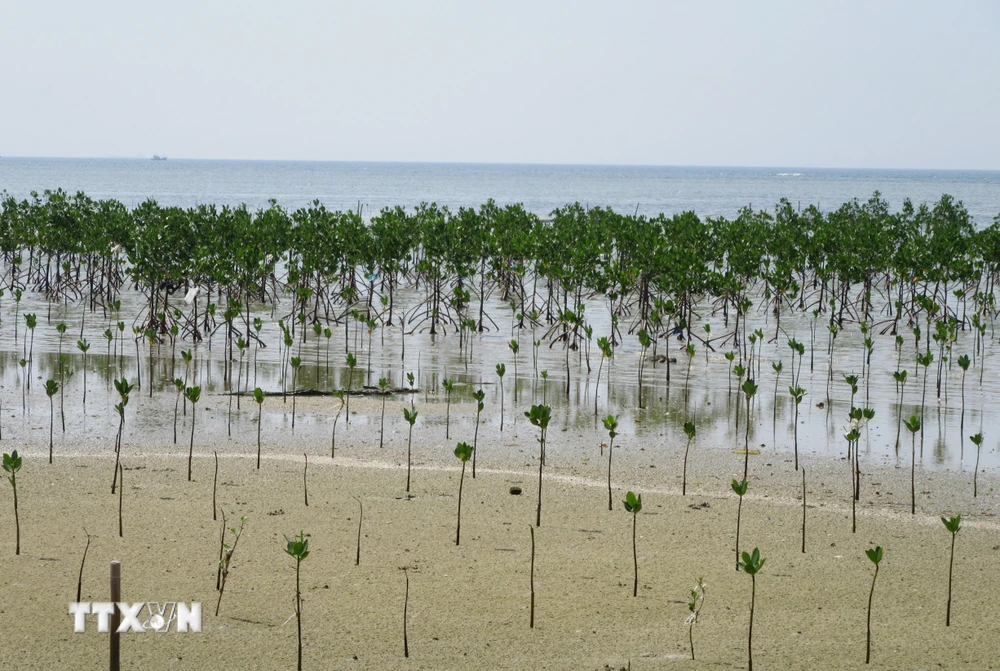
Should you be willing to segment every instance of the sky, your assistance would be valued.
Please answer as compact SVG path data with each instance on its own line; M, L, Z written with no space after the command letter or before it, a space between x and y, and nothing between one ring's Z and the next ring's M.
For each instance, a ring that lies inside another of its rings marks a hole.
M994 0L680 1L378 1L171 0L167 2L37 0L4 3L0 24L0 156L147 157L155 153L175 158L294 160L973 169L1000 169L1000 4Z

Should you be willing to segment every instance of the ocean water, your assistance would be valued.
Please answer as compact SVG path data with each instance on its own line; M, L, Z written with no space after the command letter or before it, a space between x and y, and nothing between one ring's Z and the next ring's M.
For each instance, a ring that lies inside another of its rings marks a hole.
M575 202L649 215L692 210L702 216L735 216L740 208L772 209L782 197L803 208L812 204L829 211L854 198L866 200L877 190L897 210L907 197L917 204L934 202L946 193L963 202L978 227L988 226L1000 213L1000 171L875 170L859 169L615 166L192 160L0 158L0 190L22 199L32 192L61 188L70 192L82 191L97 199L114 198L131 207L151 197L164 205L190 206L206 203L265 207L272 198L291 210L318 199L333 209L362 209L366 216L388 206L413 206L425 200L454 208L479 206L491 197L500 204L522 203L528 211L547 216L556 207Z

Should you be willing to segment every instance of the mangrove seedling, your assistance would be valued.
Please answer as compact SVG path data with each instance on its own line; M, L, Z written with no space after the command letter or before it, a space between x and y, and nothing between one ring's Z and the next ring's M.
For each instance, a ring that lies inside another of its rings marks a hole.
M688 603L689 614L685 622L689 628L689 644L691 652L691 659L695 661L695 650L693 642L693 627L697 622L704 604L706 593L706 587L703 578L699 578L697 583L690 593L690 599Z
M638 577L636 539L636 524L637 516L642 508L641 494L637 496L633 491L628 491L625 500L623 501L626 511L633 514L632 537L634 568L634 576L633 597L637 597Z
M408 423L407 464L407 473L406 490L408 494L410 491L411 469L411 458L412 434L413 426L419 413L414 409L411 410L404 407L403 410L404 418Z
M37 324L37 315L33 313L28 313L24 315L28 329L30 330L30 334L29 347L27 359L27 370L28 374L27 379L27 387L30 392L31 385L31 379L33 371L33 339L35 328Z
M360 566L360 549L362 532L363 514L363 503L359 497L351 497L359 503L359 518L357 535L356 556L356 566Z
M177 442L177 435L178 413L180 404L180 400L183 396L183 392L185 387L184 381L180 378L175 378L173 382L177 392L175 399L175 406L173 428L173 441L175 445Z
M479 389L473 394L473 398L477 401L477 411L474 435L472 470L472 476L474 480L476 476L476 456L478 444L478 431L481 413L484 408L484 402L485 394L482 389Z
M411 408L412 408L414 404L415 384L415 378L413 372L407 372L406 375L407 382L410 388L410 392Z
M388 378L382 377L378 381L380 393L382 397L381 417L380 424L380 442L379 447L382 448L384 444L384 428L385 406L388 384Z
M874 590L880 563L883 557L883 549L880 545L876 547L866 550L866 554L870 561L875 565L875 569L871 585L868 603L867 616L866 651L866 655L865 664L870 663L871 638L871 612Z
M260 387L256 387L253 392L254 399L258 405L257 440L258 447L256 469L260 470L261 444L262 405L264 401L265 395Z
M135 385L129 383L124 376L121 380L114 380L114 385L120 396L120 403L116 404L115 408L119 415L120 419L119 427L116 439L116 455L115 470L113 478L112 491L112 495L116 490L118 475L118 465L120 457L122 438L125 420L125 409L128 405L130 393L134 390Z
M192 416L191 433L189 449L188 470L188 482L192 480L193 443L195 432L195 410L196 404L200 398L201 390L199 386L185 388L185 396L192 406Z
M505 364L501 363L497 363L495 369L499 379L500 396L501 402L500 425L500 431L503 432L504 420L504 395L503 380L506 370Z
M540 434L538 440L540 447L538 491L538 496L536 514L536 526L540 526L541 514L542 490L542 478L545 450L545 445L547 430L551 417L551 407L543 405L533 405L530 410L525 413L531 424L539 428Z
M941 518L942 522L946 528L951 534L951 543L949 567L948 592L946 618L946 626L950 626L952 599L952 584L954 556L955 538L961 527L961 514L955 516L946 518L942 516Z
M597 343L601 353L601 359L599 363L598 375L596 380L595 393L594 416L598 416L598 400L600 384L600 378L604 360L612 358L613 354L611 343L607 337L600 337Z
M220 562L220 568L219 593L215 615L218 616L220 611L222 597L230 569L231 561L237 545L242 533L246 522L248 518L245 515L240 517L240 527L228 529L234 536L232 544L223 543L223 556Z
M334 417L331 440L331 458L335 458L335 440L337 423L342 412L345 406L345 390L335 390L331 394L341 402Z
M530 605L529 628L534 629L535 611L535 600L534 577L535 543L535 537L534 528L529 524L530 535L531 539L531 550L529 571L530 593Z
M981 447L983 440L983 436L982 432L980 432L970 437L970 439L976 447L976 458L973 482L973 491L974 499L977 495L977 479Z
M748 485L747 479L744 478L740 481L733 479L731 485L733 491L737 494L739 498L736 534L736 567L737 573L740 569L740 536L741 520L742 500L747 491Z
M454 382L447 378L442 381L442 386L446 392L446 440L450 439L450 401L452 392L454 388Z
M308 457L307 453L304 453L304 470L303 474L304 496L304 501L305 507L309 507L308 500L307 475L308 467Z
M608 471L608 501L609 511L613 510L611 482L611 474L614 438L617 436L616 430L618 426L617 416L612 416L610 414L602 420L603 424L609 435L609 448Z
M967 371L971 362L968 355L961 355L958 359L958 363L962 370L961 395L960 435L960 437L964 435L965 398L965 382ZM960 455L960 459L964 458L964 454ZM962 444L964 448L964 440Z
M286 545L285 552L294 559L296 560L296 581L295 604L295 613L297 622L298 642L298 657L297 670L301 671L302 667L302 630L300 576L300 566L303 560L307 558L309 554L309 541L304 536L304 532L300 532L299 537L295 537L289 538L285 535Z
M22 458L15 449L10 454L4 453L2 457L2 465L3 469L8 475L8 479L12 486L16 536L16 547L15 554L20 555L20 534L17 491L16 484L16 475L22 466Z
M118 486L119 484L119 505L118 509L119 527L119 538L123 537L123 495L124 491L123 476L123 465L119 463L118 467L119 471Z
M508 344L509 349L512 351L514 368L514 401L517 402L517 356L519 349L519 345L517 340L512 339Z
M346 390L346 422L349 426L350 420L350 416L349 401L354 373L353 372L357 364L356 356L352 353L348 353L346 359L349 369L349 373L348 382Z
M543 370L539 373L542 380L542 385L543 397L542 401L545 405L546 399L548 373L548 370Z
M696 433L696 429L695 424L691 421L685 421L683 429L687 437L687 441L684 455L682 473L682 496L686 495L686 469L688 460L688 456L691 443L695 437Z
M291 428L293 432L295 427L297 390L297 382L299 370L301 366L301 357L292 356L290 362L293 370L292 383L292 388L293 402Z
M752 553L742 552L742 560L737 567L752 577L752 589L748 639L748 671L752 671L753 667L752 662L752 642L753 620L755 605L755 576L762 568L766 560L760 556L759 549L755 547Z
M915 464L916 454L915 441L916 433L921 430L921 419L916 415L912 415L910 419L905 422L905 426L911 433L911 515L915 515Z
M895 444L895 451L898 456L901 431L903 424L902 416L903 398L903 394L908 373L906 369L893 372L893 377L896 383L897 388L899 391L899 396L897 408L897 434Z
M50 402L50 434L49 457L49 464L52 464L53 460L53 438L54 416L54 395L59 391L59 383L54 380L50 379L46 381L45 390Z
M744 478L747 478L750 451L749 446L749 434L751 417L750 412L750 407L751 401L758 388L756 383L751 377L742 383L742 388L746 397L747 411L747 420L745 436L745 461Z
M78 575L78 583L76 597L76 601L77 603L81 602L82 590L82 578L84 570L86 558L89 550L89 546L92 538L91 534L84 528L85 533L87 538L84 552L82 556L81 563Z
M78 341L77 345L83 356L83 404L85 407L87 394L87 353L90 347L90 345L85 338Z
M473 452L473 447L464 442L459 442L454 451L455 456L461 460L462 464L462 468L460 478L460 484L458 498L458 509L456 533L456 545L460 545L461 511L461 506L464 481L464 476L466 464L471 457Z
M404 658L409 658L408 637L407 626L409 582L407 568L403 567L402 569L404 573L405 585L403 619L403 632L404 654Z

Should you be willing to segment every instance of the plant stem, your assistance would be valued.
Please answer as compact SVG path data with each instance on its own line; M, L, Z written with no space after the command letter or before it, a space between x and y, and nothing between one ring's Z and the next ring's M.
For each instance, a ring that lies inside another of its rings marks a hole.
M529 627L534 629L535 603L534 574L535 544L535 537L534 528L529 523L529 529L531 533L531 554L529 575L530 577L530 612Z
M877 578L879 566L880 565L876 564L870 591L868 603L867 620L866 653L866 658L865 663L870 664L871 622L871 611L875 582Z
M752 583L752 593L748 639L748 671L753 671L752 652L752 642L753 622L753 618L755 606L755 575L751 573Z
M215 465L213 481L213 494L212 498L213 502L213 521L217 521L217 514L216 497L217 487L218 465L218 458L217 451L214 451Z
M803 502L802 507L803 511L802 518L802 539L801 552L806 553L806 479L805 467L802 466L802 489L803 497L802 495Z
M632 536L634 568L634 580L633 597L637 597L638 577L636 541L636 528L637 514L633 513L633 532Z
M946 626L950 626L950 621L952 598L952 579L953 571L954 549L956 532L952 532L951 549L949 568L948 595L946 619Z
M405 588L403 620L404 657L408 658L409 656L407 629L407 614L408 602L409 582L407 569L404 568Z

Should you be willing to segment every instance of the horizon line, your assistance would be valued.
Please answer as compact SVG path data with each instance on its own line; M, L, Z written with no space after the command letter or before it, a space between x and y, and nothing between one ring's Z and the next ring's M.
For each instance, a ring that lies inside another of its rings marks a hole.
M1000 168L944 168L922 167L887 167L831 166L771 164L764 165L708 164L609 163L575 163L512 161L380 160L330 159L237 158L171 157L163 156L165 160L199 162L304 163L322 163L388 165L440 165L463 166L513 166L608 168L685 168L708 169L775 169L820 170L941 172L1000 172ZM32 160L99 160L150 161L154 156L54 156L0 155L0 161L7 159Z

